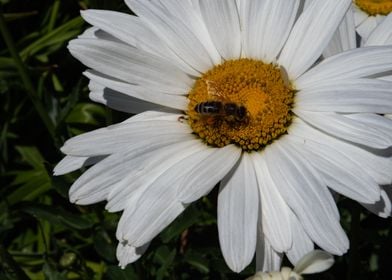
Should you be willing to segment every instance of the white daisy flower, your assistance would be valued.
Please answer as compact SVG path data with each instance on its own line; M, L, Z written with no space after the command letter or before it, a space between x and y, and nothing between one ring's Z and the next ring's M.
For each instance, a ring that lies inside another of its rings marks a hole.
M358 33L363 39L367 39L371 32L382 22L384 18L392 12L392 0L353 0L353 5L355 26Z
M391 82L368 78L373 75L392 70L392 47L368 47L345 52L315 64L338 26L350 4L350 0L312 1L303 13L299 13L300 0L272 0L222 0L218 1L178 0L153 1L127 0L127 4L138 17L110 11L87 10L81 14L94 27L68 45L71 53L90 69L85 74L90 80L91 98L115 109L139 114L121 123L69 139L61 149L67 156L54 168L57 175L93 164L70 188L70 201L82 205L108 200L108 211L123 211L117 230L118 247L117 256L122 267L138 259L147 248L149 242L179 215L189 204L207 194L220 182L218 201L218 226L221 249L228 266L237 273L249 265L256 251L257 270L270 271L278 270L284 253L295 265L303 255L313 250L314 244L333 254L340 255L347 251L349 242L339 222L339 213L329 188L361 203L372 205L383 200L379 184L389 184L392 179L392 160L381 153L391 146L392 121L378 115L392 111L392 89Z
M310 274L319 273L324 271L328 269L333 265L334 261L333 257L329 254L323 251L319 250L314 250L307 254L302 258L298 262L296 266L292 269L288 267L282 267L281 271L265 272L258 272L253 276L246 279L248 280L303 280L302 274Z
M326 48L323 53L324 57L328 57L337 54L341 52L359 47L369 46L392 45L392 13L385 17L383 21L378 25L364 38L356 36L355 23L355 13L352 7L350 7L327 47Z

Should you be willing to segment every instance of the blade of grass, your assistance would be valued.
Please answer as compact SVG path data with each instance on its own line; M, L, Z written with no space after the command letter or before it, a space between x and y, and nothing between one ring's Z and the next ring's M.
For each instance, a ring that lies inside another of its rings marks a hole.
M52 9L49 22L48 25L48 32L51 32L53 30L58 13L60 5L60 0L56 0L53 5L52 8Z
M4 40L11 55L14 60L20 76L25 87L28 95L35 108L46 127L53 140L57 143L58 142L56 137L54 125L52 121L49 117L44 107L38 98L37 99L35 88L30 78L27 70L19 55L14 42L7 27L4 17L3 13L4 12L0 11L0 30Z

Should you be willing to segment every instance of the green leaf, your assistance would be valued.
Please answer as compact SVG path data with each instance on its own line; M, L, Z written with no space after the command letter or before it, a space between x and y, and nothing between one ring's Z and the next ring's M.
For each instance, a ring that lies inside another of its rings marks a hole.
M177 218L170 226L162 232L160 236L163 242L166 243L173 239L173 238L177 237L185 230L191 226L198 222L201 212L196 209L196 207L191 206L186 209L184 213Z
M67 123L76 123L83 124L98 125L100 122L97 120L102 119L102 121L105 117L105 108L96 104L88 103L81 103L76 105L76 106L67 117L66 120Z
M87 218L82 217L80 214L73 214L66 211L60 208L56 208L52 206L44 205L40 205L29 205L22 208L23 211L39 219L43 219L55 224L60 224L68 228L80 230L91 228L94 224L94 222Z
M22 59L24 60L31 56L36 54L42 50L49 47L56 45L60 45L68 41L76 36L81 33L81 29L83 25L83 21L81 17L77 17L67 22L43 36L38 39L32 43L20 52Z
M117 244L114 244L107 232L102 229L96 232L94 238L94 246L99 255L105 259L110 262L115 262L116 260L116 248Z
M185 256L185 262L186 262L191 265L197 269L201 272L205 274L209 273L209 264L208 260L204 255L197 252L193 250L191 250L187 252Z
M176 250L174 249L170 251L167 246L160 246L156 252L154 258L157 262L161 264L161 266L158 270L156 275L156 279L160 280L169 275L169 269L171 266L174 260L176 254Z
M42 156L36 147L17 146L16 149L18 151L21 156L23 161L24 161L33 167L38 168L44 167L43 166L44 160Z
M44 274L45 278L45 279L50 280L66 280L66 279L65 275L56 270L55 269L54 267L47 263L46 262L43 266L42 270Z
M106 275L107 279L112 280L136 280L140 279L136 274L133 269L132 266L128 265L125 269L121 269L120 267L116 266L109 266L107 270Z

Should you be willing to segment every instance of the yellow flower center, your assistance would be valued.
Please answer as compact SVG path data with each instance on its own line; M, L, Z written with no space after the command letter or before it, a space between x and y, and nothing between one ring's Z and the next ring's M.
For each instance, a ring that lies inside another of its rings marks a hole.
M355 4L363 11L369 15L373 16L378 15L388 15L391 11L392 13L392 0L355 0Z
M197 80L189 93L188 122L194 132L209 145L220 147L234 143L246 151L259 150L286 132L292 118L291 110L294 100L294 91L285 74L284 70L275 65L249 59L228 60L220 65L214 67Z

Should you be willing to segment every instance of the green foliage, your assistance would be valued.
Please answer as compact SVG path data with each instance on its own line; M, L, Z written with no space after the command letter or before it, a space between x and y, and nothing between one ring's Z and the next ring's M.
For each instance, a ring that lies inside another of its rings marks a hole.
M122 0L42 0L38 1L20 0L0 0L0 6L8 29L14 43L14 56L10 51L10 47L0 40L0 151L0 279L107 279L112 280L135 279L244 279L254 272L252 264L239 276L231 272L226 265L220 252L216 224L216 191L191 206L153 241L145 254L140 260L124 269L118 267L115 255L117 243L115 235L119 214L108 213L102 204L85 207L77 206L68 201L68 189L80 173L57 177L52 176L53 167L62 157L59 148L65 140L77 134L123 120L126 116L88 101L87 79L82 78L83 66L70 56L66 48L68 41L81 33L87 26L79 16L79 10L87 8L109 9L128 12ZM335 266L328 272L308 279L389 279L389 262L392 256L391 223L371 215L354 203L342 199L339 205L342 215L342 222L349 233L353 248L346 256L338 258ZM21 58L20 63L15 58L15 54Z

